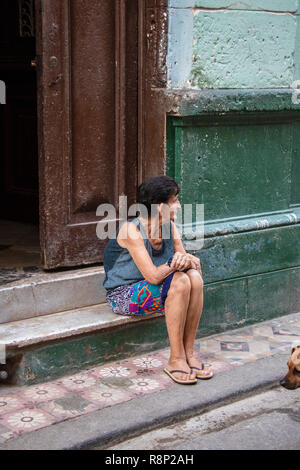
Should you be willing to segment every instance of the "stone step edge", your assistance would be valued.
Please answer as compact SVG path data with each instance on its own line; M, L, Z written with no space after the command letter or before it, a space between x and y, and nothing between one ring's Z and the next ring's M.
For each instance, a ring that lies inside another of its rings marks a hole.
M95 305L106 302L106 291L103 284L105 274L103 267L98 267L81 270L73 270L69 272L53 273L44 273L0 287L0 325L6 323L14 321L18 321L41 316L58 313L63 311Z
M44 316L0 324L0 345L5 345L7 353L26 347L44 343L55 340L61 340L79 335L95 332L99 332L108 328L117 327L142 321L147 321L150 317L145 315L133 316L124 316L113 313L108 303L103 303L95 305L61 312ZM153 313L150 318L163 317L162 313Z
M45 271L34 273L27 277L14 281L10 282L7 284L0 285L0 293L3 291L10 290L17 287L19 288L31 286L31 285L44 284L53 281L59 281L73 279L74 277L79 278L83 278L91 275L98 274L104 274L104 267L100 265L95 267L82 268L69 270L55 271Z

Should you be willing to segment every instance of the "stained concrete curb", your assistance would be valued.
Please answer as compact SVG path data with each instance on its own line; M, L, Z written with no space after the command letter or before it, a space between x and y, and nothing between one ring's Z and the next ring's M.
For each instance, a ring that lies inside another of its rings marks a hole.
M286 363L290 355L290 349L276 353L272 356L262 358L217 374L210 381L198 381L197 385L187 386L175 385L169 389L153 393L133 399L127 402L109 407L26 434L18 438L0 445L0 450L69 450L88 449L96 446L103 449L129 438L162 426L171 424L245 397L278 385L280 380L287 372Z

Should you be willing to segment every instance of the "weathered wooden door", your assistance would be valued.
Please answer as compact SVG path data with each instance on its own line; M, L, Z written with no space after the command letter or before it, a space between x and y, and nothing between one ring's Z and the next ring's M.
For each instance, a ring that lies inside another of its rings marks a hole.
M39 166L41 247L44 267L49 269L61 266L73 266L100 262L106 240L99 240L96 234L96 226L100 219L96 214L97 207L103 203L109 203L117 207L119 195L126 194L130 205L135 199L137 182L138 112L138 0L36 0L37 34L38 108L39 124Z

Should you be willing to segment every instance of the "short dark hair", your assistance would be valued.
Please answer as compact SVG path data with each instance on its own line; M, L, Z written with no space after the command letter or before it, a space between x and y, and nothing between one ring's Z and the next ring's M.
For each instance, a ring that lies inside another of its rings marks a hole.
M176 195L180 192L180 185L172 178L163 174L162 176L151 177L146 179L138 188L137 197L137 202L144 205L150 213L152 204L167 203L171 196Z

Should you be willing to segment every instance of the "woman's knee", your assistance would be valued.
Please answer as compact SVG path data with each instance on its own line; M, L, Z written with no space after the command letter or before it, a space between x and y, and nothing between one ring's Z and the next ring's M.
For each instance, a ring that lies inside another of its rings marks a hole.
M176 292L180 292L183 294L189 294L191 289L191 282L189 277L186 273L182 272L176 272L173 277L172 283L171 284L171 288L174 288Z
M191 284L191 288L203 289L204 282L201 274L198 270L194 269L190 269L187 273L188 276Z

